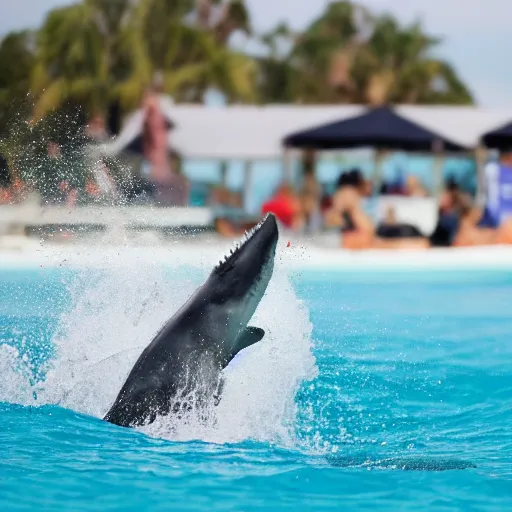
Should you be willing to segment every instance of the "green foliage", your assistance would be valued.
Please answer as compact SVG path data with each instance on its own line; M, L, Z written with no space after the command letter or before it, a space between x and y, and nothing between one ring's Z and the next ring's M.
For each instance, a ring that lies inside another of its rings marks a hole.
M21 112L26 115L29 109L27 98L30 88L30 78L34 62L34 56L31 47L32 46L33 34L28 31L21 32L13 32L3 39L0 45L0 137L5 135L9 125L10 120L17 114Z
M81 105L86 112L105 111L112 102L119 102L125 112L137 107L143 94L157 71L163 77L163 91L172 95L177 102L200 102L208 89L213 86L224 94L229 102L290 103L436 103L467 104L472 102L471 94L450 64L434 57L432 52L441 40L425 33L419 23L402 27L391 15L376 16L357 3L347 0L331 2L326 9L303 33L295 34L282 24L259 38L269 52L263 57L253 57L234 51L230 45L231 35L240 30L252 35L250 16L243 0L82 0L72 5L50 11L38 32L17 32L9 35L0 43L0 137L5 136L13 111L25 117L30 111L37 120L70 104Z
M267 45L269 56L259 61L260 90L263 102L328 103L359 103L366 104L411 103L471 104L473 100L470 92L449 64L433 57L432 50L442 41L425 33L419 23L403 27L391 15L375 16L357 3L346 0L330 3L325 12L300 35L286 34L292 43L292 50L285 55L278 56L275 52L276 39L284 37L282 27L262 38L262 42Z

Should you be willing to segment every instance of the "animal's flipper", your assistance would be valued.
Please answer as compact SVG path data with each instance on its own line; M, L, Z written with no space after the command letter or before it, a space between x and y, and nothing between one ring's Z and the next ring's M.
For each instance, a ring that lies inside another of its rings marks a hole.
M228 365L231 360L242 350L258 342L264 337L265 331L259 327L249 326L239 334L233 347L232 353L230 354L229 358L225 363L224 367ZM217 390L214 396L214 406L219 404L224 386L224 379L221 375Z
M242 350L260 341L265 335L265 331L261 328L252 326L249 326L240 333L235 342L231 356L231 360Z

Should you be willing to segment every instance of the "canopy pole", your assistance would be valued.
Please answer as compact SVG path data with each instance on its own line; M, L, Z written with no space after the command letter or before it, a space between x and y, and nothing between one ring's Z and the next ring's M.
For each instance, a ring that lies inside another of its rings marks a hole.
M480 142L474 152L476 168L477 179L476 200L477 204L484 204L486 196L485 169L485 165L487 157L487 152L485 147Z
M373 191L373 195L379 195L382 184L382 168L384 159L386 155L386 151L382 149L376 149L374 155L374 162L373 185L374 183Z
M439 201L440 201L443 189L444 188L443 183L443 174L444 154L435 154L434 157L433 167L434 185L434 197Z
M251 196L252 190L253 161L249 160L244 162L244 176L243 199L243 208L246 214L249 210L248 207L248 203Z
M283 177L283 181L287 183L291 184L292 180L292 176L291 159L290 151L289 149L285 147L283 151L282 157Z
M433 141L432 147L433 157L434 158L433 162L434 196L439 202L444 188L443 177L444 151L444 144L441 139L437 139Z
M227 163L225 160L221 160L220 163L220 173L221 183L222 187L227 187Z

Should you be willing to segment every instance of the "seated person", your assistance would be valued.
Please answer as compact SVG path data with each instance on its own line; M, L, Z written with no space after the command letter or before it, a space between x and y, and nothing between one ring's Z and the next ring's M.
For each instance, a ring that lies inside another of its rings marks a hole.
M247 224L246 217L242 208L242 199L240 194L230 191L226 186L220 186L213 189L207 202L213 211L215 228L218 233L227 237L233 237L244 233Z
M478 208L474 206L471 197L467 194L461 191L456 183L450 181L445 192L441 198L438 223L430 238L431 246L471 246L505 244L512 244L512 219L504 222L499 225L495 223L485 223L486 208Z
M264 203L262 207L262 216L270 212L274 214L281 223L287 228L295 230L300 228L304 225L304 220L300 201L295 194L291 185L284 182L277 190L273 197Z
M459 229L461 211L466 208L470 207L472 201L470 196L460 191L458 185L451 179L447 184L446 189L440 199L437 224L433 232L429 237L430 243L432 247L447 247L452 246L456 235Z
M409 175L406 179L406 183L405 187L406 191L406 195L412 197L427 197L428 195L427 191L426 191L421 182L417 177L413 175Z
M489 227L480 227L479 224L483 215L483 209L470 206L462 209L460 219L459 228L453 240L453 245L459 247L468 246L512 244L512 219L508 219L501 223L497 228Z
M325 219L326 225L339 227L342 233L342 247L349 249L364 249L379 248L383 249L400 248L425 248L429 246L428 239L421 237L405 237L390 239L383 238L377 234L372 221L361 206L361 190L365 184L361 174L357 169L343 174L338 181L338 187L333 197L331 209L326 212Z

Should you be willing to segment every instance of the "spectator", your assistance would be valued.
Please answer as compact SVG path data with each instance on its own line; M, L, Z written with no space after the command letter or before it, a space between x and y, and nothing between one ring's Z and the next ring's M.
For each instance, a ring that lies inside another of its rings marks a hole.
M143 101L144 114L145 118L143 132L145 158L150 163L150 180L153 184L154 198L157 204L164 206L184 206L189 203L190 187L188 181L181 173L181 163L179 157L168 150L170 124L161 112L158 94L161 88L160 82L145 93Z
M37 178L38 184L38 189L44 204L59 204L64 202L66 198L69 185L65 180L64 167L62 160L61 148L57 143L50 141L47 145L47 153L42 159L42 164L40 167Z
M382 249L401 248L428 248L428 240L422 237L398 237L390 239L378 236L372 221L361 206L361 198L365 188L365 182L361 173L357 169L340 175L337 189L334 195L331 209L326 213L325 218L326 225L340 228L342 235L342 247L349 249L363 249L378 248Z
M95 112L92 116L85 130L85 134L88 139L92 142L104 142L108 140L108 134L105 125L104 117L98 112Z
M426 190L421 183L419 179L415 176L409 175L406 180L406 195L413 197L425 197L429 195Z
M169 175L164 183L157 184L155 192L155 199L158 204L172 206L186 206L189 204L190 196L190 184L187 178L182 174L181 161L180 157L175 153L171 153L169 158L170 164Z
M315 231L321 227L322 222L321 211L322 189L316 178L313 167L306 167L303 173L304 179L300 195L301 206L305 230L309 231Z
M291 185L287 183L281 184L272 198L263 204L262 210L262 214L273 213L282 224L287 228L295 230L300 229L303 225L303 219L301 205L300 201L295 194Z

